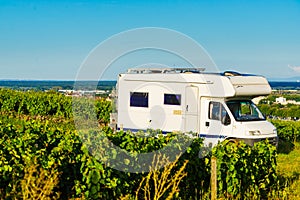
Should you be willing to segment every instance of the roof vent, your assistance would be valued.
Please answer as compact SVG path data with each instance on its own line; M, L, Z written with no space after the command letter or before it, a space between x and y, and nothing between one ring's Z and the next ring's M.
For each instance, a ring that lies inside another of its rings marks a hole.
M225 76L241 76L243 75L239 73L234 71L226 71L222 74Z

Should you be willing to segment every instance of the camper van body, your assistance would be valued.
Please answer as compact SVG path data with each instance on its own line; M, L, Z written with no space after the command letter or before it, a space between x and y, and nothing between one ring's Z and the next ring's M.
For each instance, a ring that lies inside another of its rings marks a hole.
M276 129L270 122L266 121L264 117L258 109L250 100L255 97L270 94L271 90L267 80L263 76L249 75L243 75L235 72L213 73L204 73L203 69L179 68L171 68L169 69L132 69L123 74L119 74L117 85L117 113L114 114L115 128L118 129L134 131L152 129L160 129L163 133L177 131L175 132L195 133L200 137L204 137L204 144L208 146L212 146L225 139L238 141L242 140L251 145L257 141L268 139L272 143L277 144L277 133Z

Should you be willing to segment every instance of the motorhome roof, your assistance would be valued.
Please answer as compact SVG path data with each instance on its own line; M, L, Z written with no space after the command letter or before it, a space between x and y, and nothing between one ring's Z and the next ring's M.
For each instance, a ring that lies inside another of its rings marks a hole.
M204 71L206 69L204 68L132 68L127 70L127 73L134 74L144 74L161 73L189 73L187 72L194 73L199 73Z
M256 76L258 75L248 74L242 74L238 72L232 71L226 71L221 73L215 72L204 72L205 70L205 68L130 68L132 69L128 69L126 73L129 74L170 74L189 73L194 73L211 74L225 76Z
M121 84L132 84L136 87L138 84L147 83L145 82L151 83L174 84L191 84L206 85L205 87L209 88L209 91L214 91L213 94L209 93L205 94L202 90L202 95L212 96L219 97L229 97L244 96L251 97L267 95L271 93L271 88L266 78L262 76L257 75L245 74L241 74L237 72L231 71L227 71L220 73L202 72L205 70L201 68L142 68L137 68L133 69L129 69L126 74L119 74L119 81L125 81Z

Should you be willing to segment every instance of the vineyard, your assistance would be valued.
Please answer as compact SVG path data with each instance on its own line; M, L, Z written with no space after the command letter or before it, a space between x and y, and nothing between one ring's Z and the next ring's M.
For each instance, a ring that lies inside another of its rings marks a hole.
M297 163L300 150L300 122L284 121L272 121L277 128L280 141L278 149L266 141L258 143L251 147L241 142L237 143L227 142L222 143L203 156L198 155L203 151L203 143L201 138L194 139L186 150L178 157L167 157L158 150L168 146L175 152L180 152L184 147L180 145L190 139L179 133L173 133L163 136L157 131L151 130L147 133L141 133L137 136L129 132L122 131L115 133L106 126L109 121L109 114L111 110L110 102L100 99L79 98L75 99L52 92L24 92L4 89L0 89L0 199L210 199L211 157L217 157L217 193L219 199L291 199L300 198L300 189L296 187L300 184L300 167ZM120 148L131 153L133 160L137 160L139 154L157 151L153 158L151 172L133 173L114 169L114 164L121 163L127 168L142 167L123 156L115 153L105 151L111 147L106 141L107 139ZM89 128L78 130L75 126L73 109L80 108L80 119L87 123L93 116L97 118L98 127ZM295 162L294 168L299 172L286 168L287 162L292 160ZM100 157L95 157L95 152L104 152ZM292 152L296 152L295 157L287 157ZM161 164L165 164L164 168L154 168ZM108 159L114 162L103 162Z
M285 99L288 100L292 100L298 102L300 101L300 95L298 94L271 94L266 98L262 99L259 103L258 106L260 109L266 116L273 117L287 118L298 119L300 118L300 111L299 107L300 107L298 104L293 104L289 103L285 105L280 104L276 102L276 98L281 97L287 98Z

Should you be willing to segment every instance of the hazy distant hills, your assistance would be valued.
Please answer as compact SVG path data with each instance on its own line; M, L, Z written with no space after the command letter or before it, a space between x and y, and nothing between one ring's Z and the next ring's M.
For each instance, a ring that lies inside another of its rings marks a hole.
M8 88L26 90L41 90L43 91L52 89L56 90L63 89L74 89L74 85L75 81L68 81L46 80L42 81L40 80L0 80L0 87L4 87ZM296 90L300 90L300 77L294 77L290 78L267 78L272 88L273 89ZM116 81L76 81L76 89L91 90L99 89L102 90L111 90L116 85Z
M268 81L274 82L272 81L281 81L279 82L283 81L298 82L300 82L300 76L295 76L297 77L283 78L268 78L267 77Z
M70 90L75 88L74 87L75 81L53 80L0 80L0 87L3 87L15 89L29 90L31 89L44 91L45 90L56 89L54 90L62 89L66 89ZM116 81L76 81L76 89L93 90L97 89L106 90L111 90L116 85Z

